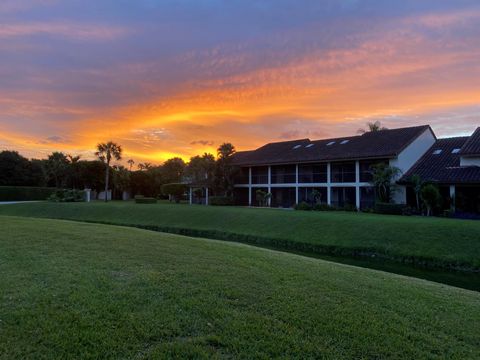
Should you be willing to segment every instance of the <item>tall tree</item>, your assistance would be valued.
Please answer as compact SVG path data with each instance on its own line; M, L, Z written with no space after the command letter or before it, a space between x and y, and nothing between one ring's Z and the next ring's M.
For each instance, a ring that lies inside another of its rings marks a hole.
M28 185L29 179L29 160L21 155L15 151L2 151L0 154L0 185L10 185L14 186L23 185Z
M63 187L67 185L67 181L69 169L69 161L67 155L61 152L54 152L48 156L46 163L47 173L51 179L54 179L55 187L59 188Z
M367 129L360 129L359 128L358 133L363 134L369 132L375 132L383 130L385 130L389 129L383 126L382 125L380 121L376 121L374 122L367 122Z
M130 159L126 162L129 164L129 171L131 171L133 166L135 163L136 162L132 159Z
M232 158L236 151L234 146L230 143L224 143L218 147L217 152L217 157L218 159L216 164L215 179L215 185L217 190L222 193L226 196L232 195L233 191L234 183L234 178L237 170L232 164Z
M212 182L214 177L215 167L216 164L214 155L205 153L201 156L195 156L191 158L185 172L190 182L202 183L210 185Z
M75 189L78 187L79 177L79 162L81 158L81 156L74 156L68 153L67 157L69 164L70 171L69 172L70 182L73 189Z
M109 183L110 163L112 159L121 160L122 150L121 146L111 141L105 143L99 143L97 146L97 150L96 155L105 165L105 202L109 201L108 200L108 187Z
M180 182L184 174L186 166L185 162L180 158L176 157L168 160L161 166L162 180L165 183L173 183Z

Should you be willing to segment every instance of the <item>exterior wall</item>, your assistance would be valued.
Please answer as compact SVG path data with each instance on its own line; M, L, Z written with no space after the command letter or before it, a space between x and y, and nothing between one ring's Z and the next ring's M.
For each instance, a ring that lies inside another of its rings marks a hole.
M371 187L370 183L360 181L360 172L359 161L355 161L355 177L353 182L332 182L331 169L331 163L326 163L327 167L327 177L326 182L318 183L307 183L299 182L299 166L295 165L295 182L287 183L272 183L272 166L268 166L268 177L262 178L266 181L262 183L254 183L252 180L252 176L253 172L251 166L248 170L249 177L248 184L238 184L234 186L238 189L248 189L248 204L251 206L256 204L256 190L261 189L270 193L276 193L274 194L277 198L280 191L294 190L295 194L294 199L294 203L299 203L299 189L305 190L305 188L322 188L326 189L326 196L321 201L330 205L335 201L332 197L333 189L348 188L354 189L355 195L352 205L354 205L360 209L362 200L360 194L362 188ZM268 206L273 205L279 205L279 201L276 197L274 202L270 200Z
M403 173L407 172L425 153L436 141L435 137L429 128L427 130L408 146L399 154L397 158L390 160L390 165L398 167Z
M416 139L399 154L397 158L390 160L390 166L394 166L400 169L402 173L406 173L425 153L435 142L436 140L434 135L430 129L428 129ZM398 186L394 196L394 202L401 204L406 204L406 188L403 186Z
M480 166L480 157L461 157L460 160L460 166Z

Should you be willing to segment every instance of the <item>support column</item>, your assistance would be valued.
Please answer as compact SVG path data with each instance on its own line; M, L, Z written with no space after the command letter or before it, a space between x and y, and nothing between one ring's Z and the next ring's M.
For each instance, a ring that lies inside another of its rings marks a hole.
M209 189L210 188L206 187L206 205L209 205Z
M266 192L271 193L271 166L268 166L268 191ZM271 197L268 198L268 202L267 206L270 207L271 205Z
M252 206L252 169L253 168L249 167L249 171L248 188L248 205L251 206Z
M327 163L327 204L330 205L331 205L331 162Z
M189 204L192 205L193 203L193 189L190 185L189 190Z
M299 202L299 167L297 163L296 166L296 173L295 188L296 198L295 203L298 204Z
M456 195L456 189L455 185L450 185L450 197L452 201L451 205L451 209L454 211L455 211Z
M356 181L355 179L356 185L355 187L356 191L356 206L359 211L360 209L360 167L358 159L355 163L355 169Z

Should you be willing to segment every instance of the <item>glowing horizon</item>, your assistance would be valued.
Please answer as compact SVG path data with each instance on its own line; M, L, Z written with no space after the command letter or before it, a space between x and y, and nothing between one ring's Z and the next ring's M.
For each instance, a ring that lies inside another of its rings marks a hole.
M112 140L124 146L124 159L132 158L137 162L159 163L173 156L188 157L212 151L223 142L231 142L240 150L253 149L268 142L307 137L312 139L352 135L367 122L379 120L388 128L429 124L440 137L470 134L480 123L480 7L476 1L399 1L395 2L342 0L318 3L307 1L181 1L141 0L120 5L115 1L69 3L53 0L5 0L0 6L0 149L17 150L25 156L41 158L53 151L62 151L92 158L96 143Z

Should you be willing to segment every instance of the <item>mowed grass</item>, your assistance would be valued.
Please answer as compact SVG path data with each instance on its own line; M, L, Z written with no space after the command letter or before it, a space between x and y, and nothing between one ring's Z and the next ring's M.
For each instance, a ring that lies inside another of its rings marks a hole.
M286 248L306 252L341 255L361 255L382 257L401 262L412 262L428 267L452 268L471 271L480 269L480 221L473 221L437 218L412 217L340 212L313 212L231 207L213 207L166 204L136 204L132 202L53 203L48 202L0 206L0 215L7 215L56 218L109 223L132 226L141 226L168 232L182 232L188 235L247 242L285 249Z
M480 358L480 294L416 279L233 243L191 238L130 228L45 219L31 219L0 216L0 359L90 359L194 358L382 358L410 359L429 358L471 359Z

